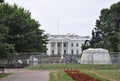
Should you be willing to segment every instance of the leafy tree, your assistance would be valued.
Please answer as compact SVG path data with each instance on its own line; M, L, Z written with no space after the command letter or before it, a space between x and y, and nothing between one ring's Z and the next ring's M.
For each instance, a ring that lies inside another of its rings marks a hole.
M2 25L0 25L0 60L6 59L8 57L8 53L14 52L15 50L14 51L14 46L11 44L6 43L6 39L8 35L8 27L6 27Z
M102 9L98 20L96 20L96 29L99 30L100 33L99 34L101 37L100 41L99 39L99 35L97 39L97 37L92 35L92 39L90 41L90 47L94 47L95 48L99 47L109 49L107 50L116 52L120 51L120 43L119 45L120 41L120 2L117 3L112 5L111 4L110 8ZM95 35L97 34L95 33L94 33Z
M0 0L0 3L4 3L4 0Z
M98 20L96 22L96 27L102 32L103 40L110 43L108 43L110 46L109 50L117 52L118 51L120 51L120 50L118 50L119 39L118 38L118 32L120 32L120 2L117 3L112 5L111 5L109 9L108 8L101 10L101 15L100 15ZM104 44L106 44L105 42Z
M31 13L23 8L19 7L16 4L12 5L7 4L9 3L5 3L0 5L0 11L3 11L1 12L0 13L0 24L4 25L4 26L8 27L8 36L6 38L6 43L13 45L14 45L15 51L18 52L46 52L47 49L46 48L47 35L46 34L45 35L43 30L39 29L40 25L38 22L31 18Z
M118 41L119 39L117 47L119 52L120 50L120 33L119 31L117 35L118 37Z

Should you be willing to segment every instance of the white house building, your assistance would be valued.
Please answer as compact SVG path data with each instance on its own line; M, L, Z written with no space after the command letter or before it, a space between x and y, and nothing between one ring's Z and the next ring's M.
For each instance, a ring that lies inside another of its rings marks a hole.
M76 35L72 34L74 35L66 34L68 35L51 35L49 36L49 40L47 46L48 51L47 49L47 55L58 55L58 54L62 56L61 59L63 56L63 54L74 55L80 55L81 53L81 48L82 42L83 44L85 40L90 40L90 36L80 36Z

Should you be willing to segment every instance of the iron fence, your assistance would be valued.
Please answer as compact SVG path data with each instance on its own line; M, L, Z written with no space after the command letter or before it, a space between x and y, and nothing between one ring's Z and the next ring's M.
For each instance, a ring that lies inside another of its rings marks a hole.
M8 59L4 60L5 61L1 60L0 59L0 64L4 65L7 68L22 68L28 66L38 66L42 69L48 68L61 69L77 69L75 68L80 69L90 68L99 69L120 69L120 53L118 52L110 52L109 55L110 55L111 63L107 64L97 64L98 62L95 65L93 61L95 60L95 61L99 61L94 59L97 59L95 58L96 57L92 58L92 63L84 64L81 63L81 55L64 55L64 56L63 60L60 55L54 55L50 56L45 54L37 53L13 53L15 54L11 53L10 52ZM115 68L112 68L113 67Z

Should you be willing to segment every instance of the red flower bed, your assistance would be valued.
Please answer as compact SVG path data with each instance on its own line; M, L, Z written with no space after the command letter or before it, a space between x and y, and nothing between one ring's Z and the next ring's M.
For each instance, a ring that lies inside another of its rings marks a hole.
M82 73L77 70L64 70L73 80L78 81L100 81L98 80L93 78L86 74Z

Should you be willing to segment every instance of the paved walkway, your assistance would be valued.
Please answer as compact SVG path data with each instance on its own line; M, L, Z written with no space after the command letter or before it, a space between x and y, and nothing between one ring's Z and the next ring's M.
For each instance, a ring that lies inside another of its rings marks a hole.
M35 71L31 70L19 69L9 69L5 70L5 73L14 73L9 76L1 79L0 80L1 81L49 81L49 71L45 71L39 70Z

